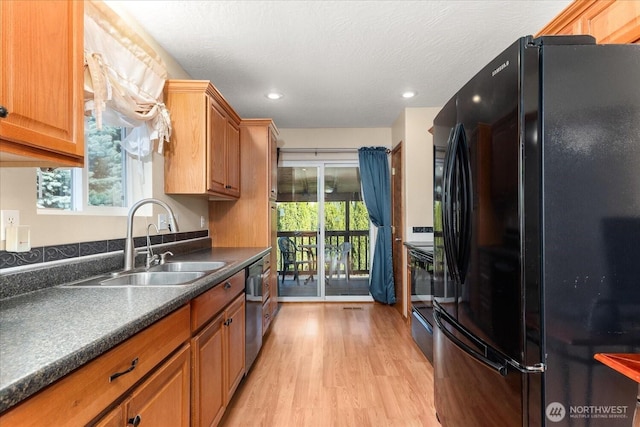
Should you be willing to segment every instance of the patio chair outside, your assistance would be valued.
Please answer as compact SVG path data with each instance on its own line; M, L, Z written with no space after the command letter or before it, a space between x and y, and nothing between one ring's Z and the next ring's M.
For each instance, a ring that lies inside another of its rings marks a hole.
M343 242L338 246L337 251L334 251L330 261L329 277L333 278L336 273L338 280L340 277L340 272L344 270L345 277L348 281L349 277L349 257L352 246L350 242Z
M280 267L281 279L282 285L284 282L285 275L291 268L294 273L294 279L298 285L300 285L299 278L299 273L302 268L301 266L307 265L312 266L313 260L306 258L307 252L299 250L293 241L287 237L280 237L278 240L278 244L281 254L281 263ZM302 254L301 259L298 259L298 253Z

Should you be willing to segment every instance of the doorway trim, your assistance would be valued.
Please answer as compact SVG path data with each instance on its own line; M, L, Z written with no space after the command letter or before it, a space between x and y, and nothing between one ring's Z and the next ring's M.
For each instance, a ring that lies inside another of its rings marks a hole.
M317 274L319 295L314 297L290 297L279 295L278 300L282 302L373 302L371 295L326 295L325 260L324 244L325 240L325 199L323 190L325 187L325 167L354 167L359 168L358 160L351 160L347 159L333 160L313 159L315 160L292 159L280 161L279 167L317 168L318 172L318 179L316 199L318 204L318 220L317 241L320 242L316 252ZM374 242L374 229L369 221L369 241ZM373 256L372 252L374 245L369 245L370 254L369 259L371 260Z

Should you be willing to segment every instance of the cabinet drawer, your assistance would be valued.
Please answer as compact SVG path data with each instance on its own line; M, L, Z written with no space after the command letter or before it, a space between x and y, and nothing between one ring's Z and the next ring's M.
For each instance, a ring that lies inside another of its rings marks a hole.
M109 406L176 349L181 344L189 339L189 321L190 313L189 306L184 306L100 356L2 415L0 425L32 426L53 425L84 425Z
M269 269L270 271L271 263L271 255L269 254L267 255L266 255L262 258L263 268L263 272L268 272Z
M262 327L263 335L266 333L270 325L272 318L272 302L270 298L264 302L263 307L262 314L263 312L263 318Z
M191 303L192 312L191 315L191 327L194 332L200 328L210 319L218 313L240 293L244 291L245 287L245 278L244 269L231 277L225 280L196 298Z
M269 299L270 295L270 270L266 270L262 275L262 299L263 303L267 301Z

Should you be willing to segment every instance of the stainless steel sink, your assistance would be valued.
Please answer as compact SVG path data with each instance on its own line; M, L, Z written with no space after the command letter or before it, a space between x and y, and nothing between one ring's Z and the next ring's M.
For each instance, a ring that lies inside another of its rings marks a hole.
M188 272L152 271L121 273L120 274L104 276L76 282L63 286L68 287L124 287L128 286L135 287L178 286L184 286L189 284L199 278L203 277L206 273L192 271Z
M139 272L120 275L120 276L105 280L101 282L101 286L156 286L179 285L185 284L204 276L204 272L170 272L164 271L160 272L156 271L149 271L145 272Z
M181 262L175 261L177 262L170 262L152 267L150 271L175 272L207 272L219 269L227 265L227 263L223 261L185 261Z

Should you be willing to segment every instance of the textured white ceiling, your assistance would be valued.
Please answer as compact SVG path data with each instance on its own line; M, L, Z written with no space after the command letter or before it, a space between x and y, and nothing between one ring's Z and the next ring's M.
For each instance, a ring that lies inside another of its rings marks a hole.
M569 0L520 0L516 1L480 0L417 1L106 1L126 11L195 79L211 80L241 117L270 117L281 128L390 127L405 107L440 107L484 65L520 36L534 34L569 4ZM275 89L285 95L278 101L266 100L265 93ZM415 98L405 101L400 95L407 90L418 91Z

